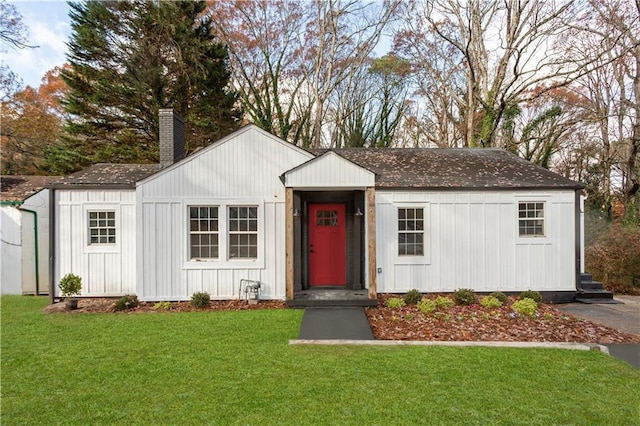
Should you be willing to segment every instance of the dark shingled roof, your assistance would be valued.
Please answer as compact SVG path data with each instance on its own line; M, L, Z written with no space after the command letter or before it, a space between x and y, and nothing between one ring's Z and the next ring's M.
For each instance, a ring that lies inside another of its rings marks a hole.
M55 181L60 179L62 177L56 176L22 176L2 175L0 178L0 201L22 201L45 187Z
M494 148L462 149L418 148L345 148L331 150L346 159L376 174L376 188L435 189L581 189L582 185L523 159L502 149ZM160 170L159 164L97 164L65 177L48 186L55 188L90 187L133 188L137 182ZM325 149L308 150L315 155L320 155L330 150Z
M58 189L67 189L75 187L101 187L124 188L135 188L135 183L160 170L159 164L115 164L99 163L65 177L54 183L51 187Z
M376 174L376 187L380 188L477 189L560 189L581 189L583 185L536 165L502 149L494 148L462 149L418 148L344 148L331 151ZM328 150L309 150L318 156Z

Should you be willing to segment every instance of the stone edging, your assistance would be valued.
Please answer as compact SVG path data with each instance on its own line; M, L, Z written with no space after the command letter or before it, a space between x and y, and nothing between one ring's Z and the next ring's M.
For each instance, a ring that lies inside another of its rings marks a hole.
M598 351L610 355L609 350L606 346L592 343L549 342L518 342L480 341L412 341L390 340L298 340L294 339L289 341L289 345L350 345L373 346L441 346L464 347L500 347L523 348L561 349L572 350Z

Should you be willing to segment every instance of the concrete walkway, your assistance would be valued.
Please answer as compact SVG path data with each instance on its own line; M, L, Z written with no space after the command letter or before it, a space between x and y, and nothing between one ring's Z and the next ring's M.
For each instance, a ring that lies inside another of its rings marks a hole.
M357 307L345 307L335 308L328 307L324 308L305 308L298 339L303 340L373 340L374 337L363 308Z

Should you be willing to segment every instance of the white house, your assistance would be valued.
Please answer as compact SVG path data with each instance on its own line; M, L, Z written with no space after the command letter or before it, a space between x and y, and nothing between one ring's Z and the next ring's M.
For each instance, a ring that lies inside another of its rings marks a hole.
M48 294L50 281L49 270L49 190L44 187L61 178L54 176L0 176L0 294Z
M238 298L241 279L260 282L262 298L295 301L299 294L317 289L364 291L372 301L380 293L402 293L414 288L424 292L449 292L468 287L478 292L538 290L552 300L573 300L581 273L580 184L498 149L363 149L304 150L284 141L251 124L181 160L183 121L170 110L161 110L161 165L129 165L99 164L65 178L50 187L53 206L52 291L67 272L83 277L83 296L115 296L131 293L146 301L188 300L194 292L204 291L218 299Z

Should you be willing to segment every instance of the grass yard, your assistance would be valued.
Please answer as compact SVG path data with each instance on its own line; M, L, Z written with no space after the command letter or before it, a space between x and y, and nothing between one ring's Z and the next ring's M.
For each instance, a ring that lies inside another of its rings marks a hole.
M640 423L640 372L627 364L597 352L485 348L420 347L288 346L288 339L296 338L303 310L277 310L128 314L42 314L46 298L3 296L1 300L1 421L2 425L71 424L296 424L383 424L595 424L636 425Z

